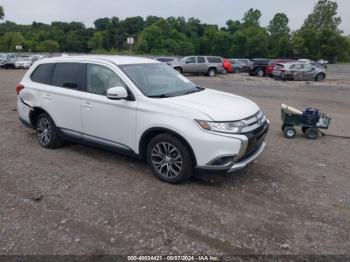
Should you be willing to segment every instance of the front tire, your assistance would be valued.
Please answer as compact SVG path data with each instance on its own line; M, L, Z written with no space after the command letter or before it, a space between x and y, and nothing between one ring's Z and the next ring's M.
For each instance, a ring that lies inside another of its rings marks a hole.
M37 138L40 145L45 148L57 148L63 145L63 139L59 136L57 127L56 126L50 116L46 113L41 113L38 117L35 125L37 133Z
M317 81L315 82L320 82L324 81L325 77L325 75L321 73L322 74L319 74L317 75L315 80Z
M154 175L155 175L161 180L173 184L177 184L187 180L188 178L192 176L194 164L188 149L179 139L174 136L170 134L160 134L154 138L150 141L147 147L147 162L151 169Z
M183 71L181 67L175 67L174 69L180 73L181 74L183 74Z
M284 131L284 136L288 139L292 139L296 137L297 132L295 128L290 126L286 127L285 127L283 131Z

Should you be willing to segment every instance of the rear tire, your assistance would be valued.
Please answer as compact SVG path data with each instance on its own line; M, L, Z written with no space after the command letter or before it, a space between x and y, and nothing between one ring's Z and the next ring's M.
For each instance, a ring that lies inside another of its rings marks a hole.
M35 125L37 133L37 138L40 145L45 148L52 148L50 149L61 147L63 144L63 139L59 136L58 129L51 118L47 113L43 113L38 116Z
M160 134L152 139L148 144L146 154L147 162L150 167L152 172L156 176L161 180L165 182L173 184L177 184L187 180L187 179L193 175L194 164L192 158L188 149L178 138L170 134Z
M210 77L214 77L216 74L216 70L214 68L210 68L208 71L207 75Z
M318 138L319 134L319 133L318 129L314 128L308 128L305 133L305 135L307 139L314 140Z
M296 129L293 127L285 127L284 130L284 135L287 139L291 139L295 138L295 137L297 133Z
M264 75L264 71L262 70L258 70L256 74L257 74L258 77L263 77Z

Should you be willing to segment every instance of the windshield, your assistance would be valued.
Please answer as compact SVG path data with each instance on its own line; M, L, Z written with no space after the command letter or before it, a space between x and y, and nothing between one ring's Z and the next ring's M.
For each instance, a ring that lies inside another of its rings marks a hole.
M143 94L149 97L171 97L176 96L183 95L203 90L202 88L198 87L185 77L173 69L166 65L158 63L152 64L140 64L124 65L120 67L130 78L133 81Z

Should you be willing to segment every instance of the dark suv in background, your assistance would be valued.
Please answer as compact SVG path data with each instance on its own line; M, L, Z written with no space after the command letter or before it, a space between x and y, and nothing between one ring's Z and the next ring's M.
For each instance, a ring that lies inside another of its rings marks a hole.
M269 59L253 59L254 63L250 66L249 75L253 76L257 76L261 77L265 76L265 70L271 60Z

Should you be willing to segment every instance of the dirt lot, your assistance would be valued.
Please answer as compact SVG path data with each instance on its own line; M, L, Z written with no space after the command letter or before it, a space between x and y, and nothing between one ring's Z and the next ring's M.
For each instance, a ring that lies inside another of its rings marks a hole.
M224 255L241 254L350 254L350 140L333 137L324 137L316 141L308 141L300 135L292 141L283 138L280 128L280 103L303 108L309 106L317 107L334 118L328 134L350 136L350 65L330 67L329 80L323 83L283 82L240 75L219 76L214 78L192 77L193 81L204 87L208 87L249 97L259 104L271 120L271 130L267 139L268 147L261 157L248 168L235 174L193 178L186 184L174 186L160 182L153 176L144 163L119 155L80 145L69 144L59 150L45 150L37 144L34 131L22 126L17 117L15 86L25 71L0 71L0 254L121 254L125 255L146 254L160 255L179 254L207 254Z

